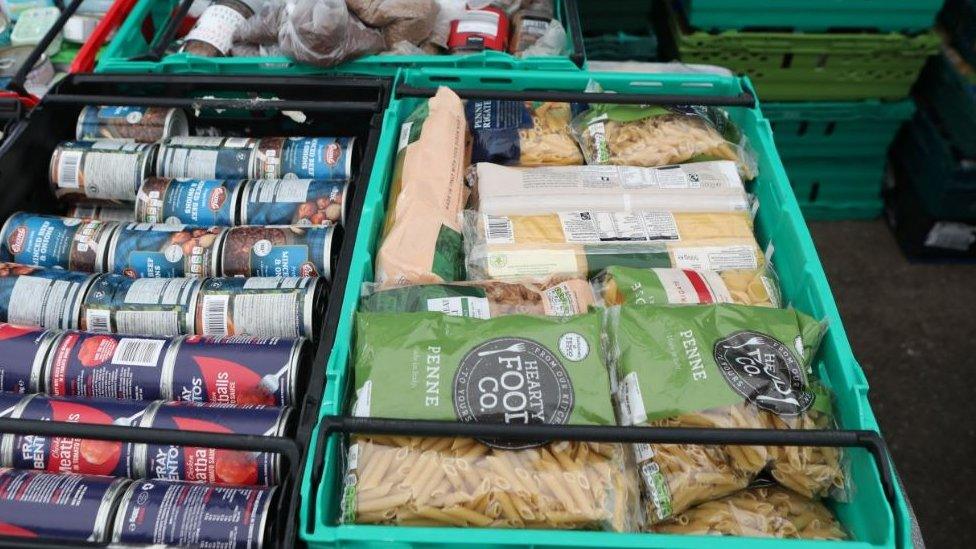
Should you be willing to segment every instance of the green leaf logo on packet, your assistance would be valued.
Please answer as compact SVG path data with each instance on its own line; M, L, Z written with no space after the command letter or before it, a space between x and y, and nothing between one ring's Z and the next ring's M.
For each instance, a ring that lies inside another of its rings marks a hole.
M759 408L784 416L795 416L807 411L815 400L814 394L806 390L807 382L802 366L787 346L770 336L754 331L740 331L716 342L714 349L714 358L724 379L734 391Z

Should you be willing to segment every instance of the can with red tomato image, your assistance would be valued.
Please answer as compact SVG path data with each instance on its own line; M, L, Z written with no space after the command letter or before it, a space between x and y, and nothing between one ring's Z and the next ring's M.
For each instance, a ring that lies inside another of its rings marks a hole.
M97 277L83 300L80 329L94 332L132 334L148 336L171 336L191 334L195 331L196 303L201 280L193 278L155 278L133 279L119 274L104 274Z
M136 447L135 464L140 478L187 481L226 485L268 486L277 484L281 476L281 455L269 452L257 452L199 447L186 447L164 444L145 444ZM255 405L240 406L187 402L155 402L141 418L140 427L212 433L225 433L267 436L284 436L291 428L291 408L280 408Z
M259 179L245 182L241 208L240 223L247 225L324 225L345 223L346 205L350 192L349 182L305 179Z
M346 181L351 180L359 155L355 137L269 137L260 139L254 149L251 165L252 169L251 175L252 179L277 179L288 178Z
M176 341L164 367L162 384L165 400L216 403L242 406L247 405L290 406L299 403L298 386L308 371L310 347L306 339L262 338L242 336L216 337L194 335L182 338Z
M111 533L110 529L123 494L132 482L128 479L76 474L53 474L32 470L0 469L0 535L28 538L42 538L49 541L106 543L110 540Z
M0 321L25 326L34 326L61 329L73 329L78 327L82 300L97 275L93 274L10 263L0 263Z
M151 177L144 180L137 193L135 211L136 220L140 222L153 223L230 226L238 224L239 204L242 185L242 180L202 179L176 179Z
M317 338L320 322L324 315L326 300L327 283L319 277L219 277L206 279L201 286L197 303L197 334L217 336L245 335L258 337Z
M280 277L299 277L318 276L330 281L338 257L342 234L341 225L303 227L295 226L242 226L228 229L221 251L221 271L223 276Z
M108 256L108 271L134 278L166 278L215 276L219 271L220 248L227 229L222 227L194 227L182 225L139 223L130 223L119 228L109 245Z
M119 227L118 223L18 212L11 215L0 230L0 261L14 262L19 264L46 267L54 267L83 272L104 272L106 254L110 239Z
M276 495L276 487L258 488L213 486L185 482L158 480L134 482L123 495L112 529L112 542L127 545L149 546L216 547L228 549L260 549L270 542L276 521L269 518ZM173 527L190 524L194 527Z
M60 332L33 327L26 327L0 322L0 393L13 393L17 394L36 393L41 391L43 373L47 358Z
M125 442L83 439L72 437L6 434L0 444L0 455L4 466L20 469L33 469L56 473L73 473L115 476L133 478L137 471L134 459L134 444ZM13 419L52 421L86 424L131 426L136 425L150 403L105 399L84 399L27 395L16 407L11 415Z

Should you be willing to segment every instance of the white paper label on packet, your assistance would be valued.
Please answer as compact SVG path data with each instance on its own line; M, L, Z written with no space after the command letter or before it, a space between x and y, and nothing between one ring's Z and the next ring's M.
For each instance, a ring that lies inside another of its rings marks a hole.
M409 140L413 122L406 122L401 125L398 143L397 151L400 152L409 145Z
M976 226L957 222L943 222L936 222L929 232L924 243L925 247L933 247L942 248L960 251L967 251L976 240Z
M488 244L514 244L515 242L513 225L509 217L503 216L497 216L485 215L483 218L484 223L486 240Z
M625 426L637 425L646 423L647 417L639 385L637 373L633 371L624 377L620 382L617 391L620 405L621 419L621 424Z
M633 445L633 449L636 463L639 464L651 460L656 455L651 445L646 443L638 443Z
M483 297L467 296L458 296L456 297L433 298L427 299L427 310L433 312L439 312L451 316L485 319L491 319L489 303L488 299Z
M651 269L658 278L667 296L668 304L732 303L731 296L726 285L718 273L711 271L705 271L670 269Z
M488 278L494 278L512 280L527 277L540 277L558 275L575 275L580 276L581 269L574 249L553 249L551 250L516 250L500 252L491 252L486 255L486 267Z
M185 40L196 40L208 43L225 55L230 51L233 44L233 36L236 29L245 22L245 17L235 9L221 5L215 4L207 8L198 20L196 24L187 36Z
M360 446L357 442L349 447L349 450L347 456L347 472L351 472L358 469L358 462L360 451Z
M668 211L643 211L641 212L564 212L558 213L566 242L572 243L674 241L680 238L674 216Z
M732 246L712 246L681 248L672 249L673 262L676 267L685 269L708 270L720 271L725 270L753 270L759 268L754 247L744 245L734 245Z
M368 379L356 392L356 401L354 406L352 415L355 417L371 417L371 397L372 381Z
M685 171L684 167L680 165L674 165L657 168L654 173L656 177L657 187L664 189L681 189L696 188L699 186L692 183L697 183L698 178L689 178Z

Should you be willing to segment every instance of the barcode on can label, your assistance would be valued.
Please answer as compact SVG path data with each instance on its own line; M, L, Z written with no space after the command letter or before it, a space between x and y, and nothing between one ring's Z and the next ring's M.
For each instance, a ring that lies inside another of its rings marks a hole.
M510 244L514 243L514 233L511 221L508 217L500 216L485 216L486 238L489 244Z
M86 316L87 330L93 332L111 333L110 312L109 310L87 309L86 312Z
M203 327L203 334L208 335L222 336L228 334L227 318L229 299L230 295L204 295L204 302Z
M121 365L151 367L157 366L159 357L166 343L165 340L142 339L136 338L121 338L118 343L111 361L114 364Z
M85 151L62 151L58 163L58 186L64 188L72 188L76 189L80 187L79 182L79 168Z

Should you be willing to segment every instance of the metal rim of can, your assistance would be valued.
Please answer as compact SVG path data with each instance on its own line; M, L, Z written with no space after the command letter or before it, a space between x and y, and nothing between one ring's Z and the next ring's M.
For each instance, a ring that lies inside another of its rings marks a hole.
M266 491L267 495L261 514L261 518L259 528L257 535L257 549L264 548L265 536L268 526L268 517L270 514L271 503L274 499L276 495L278 487L276 486L271 486L264 488L258 488L258 490Z
M246 184L247 180L225 179L223 184L226 188L228 182L235 181L237 182L230 194L231 206L230 212L231 216L231 226L235 226L241 223L240 222L242 213L241 208L241 204L244 188ZM214 271L216 277L219 271Z
M53 192L57 193L58 187L56 170L56 166L59 164L62 152L61 144L58 144L52 153L49 164L49 182Z
M139 153L144 155L141 167L139 180L136 184L134 190L134 194L138 193L139 188L146 177L148 177L151 172L151 165L154 164L155 156L159 146L155 143L149 143L144 147L140 147L138 151Z
M109 488L103 496L102 502L96 513L96 525L92 535L96 543L106 543L115 530L115 523L119 516L119 512L122 501L125 495L129 493L128 489L135 481L124 478L115 478Z
M196 311L201 292L204 279L202 278L193 279L190 291L190 299L184 314L187 334L183 335L197 334L196 318L197 316Z
M145 479L147 475L148 444L144 443L134 443L132 450L132 458L133 462L131 470L134 476ZM142 428L151 428L152 424L159 409L164 403L164 401L155 401L148 405L142 415L138 420L137 424L133 425Z
M189 131L189 121L187 115L181 108L171 108L167 114L164 122L162 139L166 139L176 134L180 136L188 135Z
M162 363L160 375L160 396L162 400L173 401L174 397L172 386L175 374L175 365L178 352L188 335L184 335L173 338L169 338L170 343Z
M42 339L33 361L29 384L29 392L34 393L47 392L50 384L49 376L50 372L50 367L49 360L53 359L52 351L57 347L65 336L66 332L51 330L46 330L41 337Z
M277 427L272 436L277 437L285 437L288 429L289 423L293 414L293 407L283 407L279 409L279 414L277 422ZM283 472L282 465L282 454L278 453L272 453L272 478L268 485L273 485L277 484L281 481ZM289 464L293 467L297 467L297 464Z
M332 277L332 251L333 241L335 237L337 225L334 224L322 227L329 231L324 241L323 270L324 270L323 277L326 281L331 281Z
M96 263L98 263L100 268L97 272L104 273L112 272L115 260L115 251L122 228L120 223L116 222L105 222L115 225L109 231L104 243L99 242L99 248L96 254Z
M356 137L354 136L349 138L346 148L346 153L345 172L348 179L351 180L352 178L352 173L353 159L356 141Z
M348 180L344 185L342 191L342 200L340 204L340 221L343 226L345 226L346 222L347 202L349 198L350 191L355 189L353 184Z
M13 467L14 442L18 435L8 433L3 435L0 441L0 459L5 467ZM41 396L38 394L27 394L14 406L9 415L10 419L20 419L29 403L36 397Z
M118 498L118 502L112 522L111 535L113 544L121 541L122 528L129 504L133 494L138 486L145 482L150 482L144 479L136 481L130 481L124 492L120 498Z
M85 105L79 113L76 123L75 132L75 140L83 140L83 121L87 118L86 114L89 110L93 109L97 109L99 107L92 105ZM52 154L52 163L54 159Z
M303 368L302 360L307 348L309 344L309 340L303 337L295 338L288 360L289 364L289 373L288 377L289 389L288 394L291 402L286 403L282 402L282 406L295 406L299 405L299 399L297 394L298 386L298 371Z
M314 330L314 324L315 302L317 293L322 280L320 277L311 278L312 282L305 289L306 294L303 305L303 328L305 333L305 337L312 339L316 337Z
M262 147L262 143L277 140L276 155L280 160L287 137L266 137L258 138L251 150L248 169L249 175L252 179L281 179L283 174L280 173L280 162L278 173L269 176L264 171L259 158L264 147Z
M85 297L99 275L94 273L83 282L72 307L72 315L68 326L58 327L61 329L66 329L70 330L75 329L79 329L80 325L80 317Z
M174 178L169 178L149 176L144 178L137 190L134 207L134 222L138 223L142 223L146 222L147 212L145 211L148 205L148 195L144 191L146 184L151 180L163 180L167 181L165 188L164 186L163 195L167 191Z
M219 275L221 271L218 269L221 267L222 251L223 246L228 234L229 228L225 227L221 227L220 231L211 247L210 254L211 254L210 261L210 272L209 277L215 277Z

